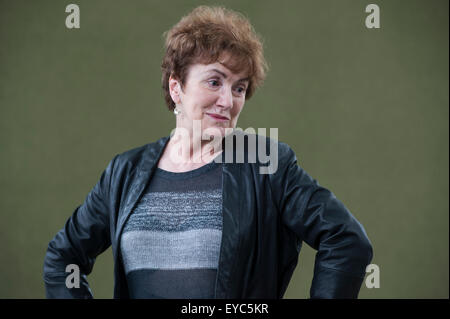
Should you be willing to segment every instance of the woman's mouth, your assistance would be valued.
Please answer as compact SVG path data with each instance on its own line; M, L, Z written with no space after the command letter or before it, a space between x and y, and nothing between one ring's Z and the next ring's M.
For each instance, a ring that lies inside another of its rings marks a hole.
M206 113L207 115L217 121L226 122L224 121L229 121L229 118L227 117L216 114L210 113Z

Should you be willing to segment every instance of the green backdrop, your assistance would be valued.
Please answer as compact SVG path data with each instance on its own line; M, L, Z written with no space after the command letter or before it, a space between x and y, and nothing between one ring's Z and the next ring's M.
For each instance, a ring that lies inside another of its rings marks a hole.
M42 276L43 260L48 243L86 196L114 155L167 135L174 126L174 115L166 110L160 87L160 64L163 52L162 34L194 7L201 4L220 4L246 14L265 41L266 55L270 68L265 84L245 106L238 123L240 128L279 127L279 139L293 147L303 168L322 185L332 190L364 226L374 247L373 262L380 267L380 288L369 289L363 284L359 298L449 298L448 114L449 110L448 71L448 1L357 1L313 1L97 1L36 1L0 0L0 181L1 201L0 298L45 298ZM314 250L305 245L285 298L308 298L313 273ZM113 298L113 266L111 248L98 257L93 272L88 278L96 298ZM65 7L70 3L78 3L81 13L81 29L67 29ZM367 29L365 6L374 2L380 7L381 29Z

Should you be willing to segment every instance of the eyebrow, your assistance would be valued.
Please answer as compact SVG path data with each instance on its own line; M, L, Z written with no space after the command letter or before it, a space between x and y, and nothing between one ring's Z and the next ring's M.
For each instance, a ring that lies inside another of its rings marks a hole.
M227 75L221 71L220 71L217 69L212 69L205 72L207 72L207 73L212 71L213 72L219 73L221 75L226 79L227 77ZM247 77L245 78L239 79L237 82L249 81L249 78Z

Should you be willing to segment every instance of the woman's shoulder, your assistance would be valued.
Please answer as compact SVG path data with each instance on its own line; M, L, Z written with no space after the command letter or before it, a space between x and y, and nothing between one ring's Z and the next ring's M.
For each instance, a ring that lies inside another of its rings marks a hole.
M169 137L162 137L157 140L137 147L126 150L116 155L118 161L122 163L132 163L137 164L145 160L149 160L156 159L162 151Z
M232 131L234 132L228 136L236 135L240 141L244 141L243 138L244 136L248 138L248 143L243 143L245 151L253 150L254 151L261 147L268 151L275 151L278 156L283 158L295 156L295 153L289 144L278 139L278 131L275 135L271 130L271 135L257 134L253 132L248 132L241 129ZM249 145L253 143L255 145Z

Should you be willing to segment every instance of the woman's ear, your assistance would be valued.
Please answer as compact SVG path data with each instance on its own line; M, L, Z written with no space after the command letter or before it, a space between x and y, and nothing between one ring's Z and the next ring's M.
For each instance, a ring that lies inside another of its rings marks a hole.
M178 80L171 76L170 75L169 82L169 88L170 94L172 99L175 104L180 104L181 102L180 95L180 91L181 89L180 84Z

